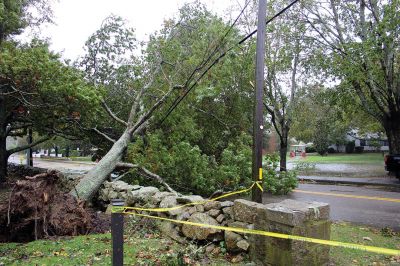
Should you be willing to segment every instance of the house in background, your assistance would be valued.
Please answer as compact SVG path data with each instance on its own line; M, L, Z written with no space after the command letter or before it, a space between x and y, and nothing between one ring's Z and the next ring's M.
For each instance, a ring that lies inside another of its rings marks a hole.
M388 141L386 137L383 133L367 133L362 135L358 133L358 130L351 130L346 136L346 142L354 141L355 147L357 150L357 147L362 147L363 151L370 152L376 152L389 151L389 146ZM331 145L330 148L334 148L337 152L346 152L346 145Z

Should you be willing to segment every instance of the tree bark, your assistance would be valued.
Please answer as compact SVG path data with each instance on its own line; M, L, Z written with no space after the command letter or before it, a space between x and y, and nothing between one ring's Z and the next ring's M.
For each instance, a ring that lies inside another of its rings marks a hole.
M400 154L400 114L395 113L388 117L385 117L383 121L383 125L388 139L389 149L389 153L392 154Z
M8 156L6 148L6 137L0 136L0 183L0 187L2 186L1 184L5 182L6 181L7 171L7 166ZM2 135L2 133L0 132L0 135ZM1 128L0 130L1 132L2 130Z
M281 142L280 143L280 171L287 171L287 159L286 161L287 153L287 143Z
M74 196L80 199L87 200L91 199L97 191L104 181L112 172L116 166L118 162L120 162L122 158L126 148L129 143L131 135L127 129L118 140L114 144L106 156L103 157L96 166L89 171L80 181L76 187L70 193Z
M8 156L6 148L6 140L7 136L6 131L7 124L6 119L5 100L4 96L0 95L0 184L6 181L7 171L7 166Z

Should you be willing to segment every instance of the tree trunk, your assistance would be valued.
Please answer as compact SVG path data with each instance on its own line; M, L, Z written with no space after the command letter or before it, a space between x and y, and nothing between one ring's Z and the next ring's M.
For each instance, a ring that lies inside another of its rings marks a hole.
M32 147L31 147L26 151L27 153L27 165L32 167L33 166L33 162ZM32 144L33 140L33 136L31 135L33 135L31 127L30 129L29 127L28 132L27 143L30 144Z
M383 125L385 129L388 140L389 148L389 153L392 154L400 154L400 114L399 114L394 113L390 117L386 117L383 122Z
M281 141L280 144L280 171L287 171L287 142Z
M108 153L102 158L98 164L83 177L75 188L70 193L74 196L84 200L90 200L94 195L102 184L105 181L115 168L117 163L122 159L124 151L129 143L131 137L127 129L123 134L114 144Z
M0 184L6 181L7 171L7 166L8 156L6 148L6 137L7 139L6 129L7 125L6 120L5 99L5 97L0 95Z
M6 137L1 136L2 134L2 132L1 132L0 133L0 187L2 186L1 184L5 182L6 181L7 171L7 165L8 157L6 147ZM1 128L0 131L1 131L3 130Z
M65 151L65 157L69 158L70 156L70 147L71 146L67 145Z

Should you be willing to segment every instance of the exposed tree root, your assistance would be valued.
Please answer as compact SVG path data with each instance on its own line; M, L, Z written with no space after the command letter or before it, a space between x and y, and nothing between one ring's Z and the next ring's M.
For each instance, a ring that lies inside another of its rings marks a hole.
M84 208L84 201L80 201L69 194L63 192L58 189L56 184L60 174L55 171L50 171L17 181L11 193L8 201L0 204L0 241L28 241L53 236L59 236L85 234L95 231L102 231L109 229L108 225L102 225L100 221L94 217L96 214Z

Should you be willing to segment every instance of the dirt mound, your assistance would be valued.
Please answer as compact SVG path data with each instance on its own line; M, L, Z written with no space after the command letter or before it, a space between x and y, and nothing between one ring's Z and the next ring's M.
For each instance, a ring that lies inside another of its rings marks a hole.
M86 234L92 232L99 232L109 229L107 222L99 221L105 217L98 217L98 214L85 208L85 203L58 189L57 182L61 175L56 171L49 171L31 177L27 177L23 180L18 180L12 188L8 201L0 204L0 241L27 241L54 236L60 236Z

